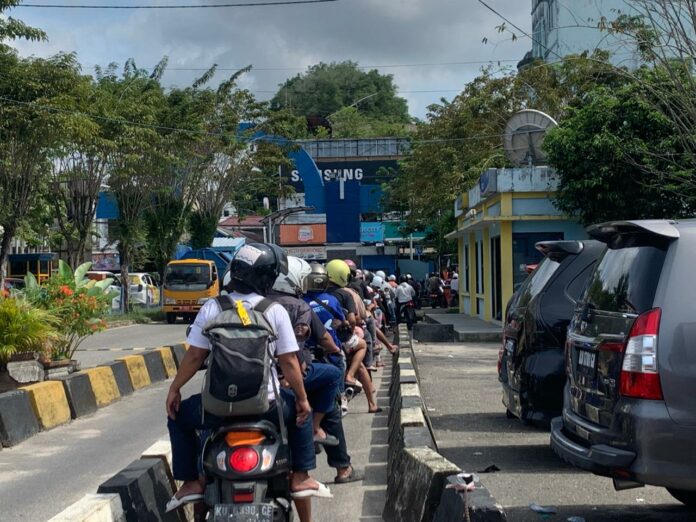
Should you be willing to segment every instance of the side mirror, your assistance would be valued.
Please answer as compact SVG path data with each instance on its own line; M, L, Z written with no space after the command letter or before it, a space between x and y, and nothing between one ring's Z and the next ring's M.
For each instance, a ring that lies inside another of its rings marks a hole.
M142 292L143 290L143 285L141 284L139 284L137 288L137 292Z
M211 281L210 280L207 284L207 287L208 289L214 286L215 282L215 280Z

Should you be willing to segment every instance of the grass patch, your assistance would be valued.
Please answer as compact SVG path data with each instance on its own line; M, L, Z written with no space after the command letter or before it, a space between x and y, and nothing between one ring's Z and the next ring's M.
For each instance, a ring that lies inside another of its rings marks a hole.
M131 321L137 324L148 324L154 322L162 322L166 320L166 315L162 309L153 309L149 310L145 309L136 309L126 314L117 313L109 315L105 320L109 323L127 321Z

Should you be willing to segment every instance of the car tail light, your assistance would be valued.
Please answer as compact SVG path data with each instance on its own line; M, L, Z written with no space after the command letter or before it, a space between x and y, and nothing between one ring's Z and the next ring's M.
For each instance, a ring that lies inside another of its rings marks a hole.
M497 371L499 376L502 368L502 363L504 352L505 347L501 347L499 351L497 365Z
M620 392L623 396L643 399L662 400L662 395L660 379L658 371L657 350L661 311L658 307L639 316L635 321L631 329L625 347L620 382Z
M246 473L251 471L256 468L259 462L259 454L254 449L247 447L242 447L233 451L229 458L230 467L235 471L239 473Z

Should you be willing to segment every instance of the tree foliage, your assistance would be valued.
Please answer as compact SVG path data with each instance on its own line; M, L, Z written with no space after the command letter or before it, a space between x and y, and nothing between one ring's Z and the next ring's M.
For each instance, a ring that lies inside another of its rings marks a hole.
M343 62L321 63L310 67L305 73L289 79L283 84L271 101L271 107L276 110L285 109L298 116L315 116L328 119L333 124L335 120L331 117L349 107L356 107L366 117L365 122L382 122L402 125L410 122L406 100L397 95L397 88L391 75L384 75L375 70L366 71L359 68L356 62L347 61Z
M582 105L570 109L558 127L549 133L544 144L551 166L555 167L560 177L560 184L555 203L558 208L578 218L585 225L609 220L673 218L692 216L696 210L696 186L683 184L675 181L692 176L693 166L690 157L686 155L669 119L651 103L647 101L651 96L649 85L664 82L665 73L662 69L645 69L635 72L640 81L627 80L621 87L598 86L586 96Z

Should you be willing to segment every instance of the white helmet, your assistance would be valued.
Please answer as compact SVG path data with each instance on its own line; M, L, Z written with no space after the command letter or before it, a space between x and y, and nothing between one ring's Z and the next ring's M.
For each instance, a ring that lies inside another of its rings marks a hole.
M395 281L397 280L396 276L392 274L392 275L389 276L388 280L391 281Z
M374 274L382 279L382 281L386 280L386 275L384 271L380 270L378 271Z
M380 289L383 287L384 281L383 277L379 276L380 275L375 275L372 280L370 284L373 287Z
M312 271L311 266L304 260L300 258L292 256L288 256L288 274L279 274L273 286L273 290L287 294L298 295L304 294L307 290L307 278Z

